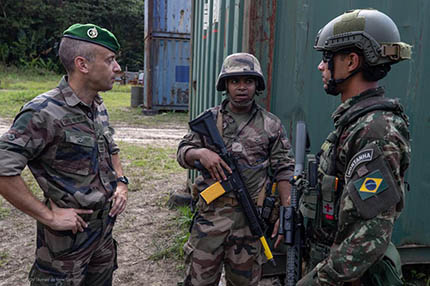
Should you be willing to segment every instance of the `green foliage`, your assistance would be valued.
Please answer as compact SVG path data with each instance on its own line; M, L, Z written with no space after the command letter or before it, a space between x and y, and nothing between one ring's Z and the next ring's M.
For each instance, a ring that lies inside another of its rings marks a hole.
M9 255L7 251L6 250L2 250L1 252L0 250L0 267L3 267L9 260Z
M0 220L1 220L6 217L9 216L10 212L10 208L6 205L6 202L4 198L0 196Z
M15 67L7 67L0 64L0 117L13 118L18 112L22 106L24 104L36 96L55 87L58 83L61 77L51 71L35 67L32 67L24 69L19 69Z
M61 76L51 71L39 68L30 68L26 69L14 67L10 67L0 64L0 117L13 118L19 110L26 99L30 99L57 86ZM188 113L180 112L166 112L151 116L143 116L141 108L130 108L131 96L131 85L122 85L116 84L110 92L101 93L108 110L111 122L115 125L131 125L150 128L173 127L181 126L185 127L189 119Z
M165 148L161 147L145 146L137 146L134 144L120 142L119 146L121 150L121 158L129 162L124 167L126 174L131 174L138 179L134 183L145 182L147 183L151 180L157 180L161 179L166 175L183 171L183 170L176 161L176 148L169 147ZM131 184L130 189L134 189L138 186Z
M42 68L58 72L63 70L56 56L57 47L63 31L73 23L93 23L109 29L117 36L122 47L120 56L118 60L123 69L127 68L136 71L143 68L144 14L144 0L75 0L71 1L57 0L0 0L0 7L0 57L0 61L8 65L16 65L28 68Z
M428 264L423 264L425 265L406 265L402 267L402 271L406 282L408 282L404 285L411 286L430 286L430 268Z
M189 238L189 230L192 220L193 215L189 207L184 206L178 208L176 217L173 223L171 228L169 228L168 232L157 238L153 242L153 244L157 250L154 254L150 256L150 259L156 261L167 258L172 258L176 259L180 263L178 267L183 268L183 261L184 257L183 246ZM166 234L169 238L167 241L165 238ZM177 269L182 270L184 269Z

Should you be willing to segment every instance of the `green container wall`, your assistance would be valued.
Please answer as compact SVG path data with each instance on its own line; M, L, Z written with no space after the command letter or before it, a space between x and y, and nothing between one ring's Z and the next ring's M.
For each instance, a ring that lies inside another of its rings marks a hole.
M273 55L276 11L276 0L192 0L192 44L191 83L189 104L190 120L208 108L220 103L223 99L222 93L216 91L215 84L224 59L227 55L237 52L251 52L260 59L262 69L265 74L267 82L267 89L258 99L259 103L270 109L270 102L268 93L271 89L271 80L266 76L271 74L273 60L268 55ZM190 171L188 176L191 182L195 177L195 171Z
M406 177L411 189L406 198L406 208L396 224L393 236L393 240L400 249L403 263L413 263L430 262L430 232L429 215L426 211L430 202L430 175L430 152L425 145L429 140L430 116L427 109L430 105L430 98L426 95L424 81L430 74L430 61L425 59L425 50L430 48L428 15L430 14L430 2L425 0L404 1L372 0L349 1L339 0L326 1L296 0L235 0L193 0L192 56L190 106L190 117L193 118L204 110L221 102L222 96L215 91L215 82L224 57L235 52L245 51L253 53L260 59L268 87L263 95L256 100L282 119L292 143L296 120L306 120L312 144L312 152L317 152L326 135L332 130L333 124L330 115L340 103L340 98L326 95L322 88L321 75L317 68L322 55L312 49L316 33L330 20L349 9L373 7L389 15L397 24L403 41L413 45L413 59L394 65L387 78L380 82L386 88L387 96L400 98L410 118L412 141L412 163ZM214 6L218 7L219 13L214 12ZM190 172L190 179L195 175Z
M251 52L260 59L262 68L267 80L267 88L265 93L257 100L270 109L270 93L272 81L270 79L273 61L269 55L273 55L276 11L276 0L194 0L192 8L193 19L192 24L192 54L191 77L190 110L190 117L193 118L206 109L219 103L223 100L222 93L216 91L215 84L224 59L227 55L237 52Z
M425 89L425 79L430 76L429 60L425 58L425 52L430 46L428 13L430 13L430 2L424 0L403 2L404 1L339 1L278 1L277 10L273 81L273 91L270 110L281 118L289 131L291 137L296 120L306 120L310 134L313 152L317 152L322 142L334 125L330 116L340 102L340 98L326 95L322 88L321 74L316 70L322 54L312 49L317 31L329 21L346 10L365 7L375 8L389 15L397 24L403 41L413 45L413 59L396 64L381 84L386 87L387 96L400 98L410 118L412 139L412 161L407 177L411 191L407 193L405 210L396 224L393 239L398 247L405 247L401 250L403 263L430 261L430 229L428 207L430 200L430 165L430 152L426 145L430 135L430 118L429 113L430 99Z

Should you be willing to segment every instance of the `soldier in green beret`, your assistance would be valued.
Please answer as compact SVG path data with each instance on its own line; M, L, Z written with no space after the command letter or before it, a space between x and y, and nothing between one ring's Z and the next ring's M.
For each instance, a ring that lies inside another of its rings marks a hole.
M29 275L30 285L112 285L112 273L117 268L116 259L116 243L112 236L112 231L116 217L124 211L127 201L128 179L124 176L119 157L119 149L113 138L114 130L110 127L108 113L99 92L112 89L115 77L121 70L115 58L120 46L115 36L107 30L92 24L75 24L64 31L59 50L59 57L67 72L56 88L38 96L23 106L9 130L0 139L0 194L17 208L37 220L37 241L36 258ZM32 195L21 176L21 172L27 164L43 192L44 198L43 202Z

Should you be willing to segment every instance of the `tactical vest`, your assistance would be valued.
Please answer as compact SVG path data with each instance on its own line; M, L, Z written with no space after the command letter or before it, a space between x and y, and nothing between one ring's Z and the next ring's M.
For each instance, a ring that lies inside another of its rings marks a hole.
M323 144L320 151L316 157L318 165L318 177L319 185L313 190L309 190L303 193L301 200L300 209L304 217L307 218L307 231L310 246L309 255L311 269L328 256L330 248L334 241L337 229L340 199L342 195L344 183L344 171L336 169L336 152L339 145L339 139L348 126L367 113L374 111L390 111L399 116L408 122L407 116L404 114L402 106L398 102L398 100L389 99L382 96L374 96L358 102L345 112L336 122L336 130L331 132ZM380 93L379 88L375 91Z

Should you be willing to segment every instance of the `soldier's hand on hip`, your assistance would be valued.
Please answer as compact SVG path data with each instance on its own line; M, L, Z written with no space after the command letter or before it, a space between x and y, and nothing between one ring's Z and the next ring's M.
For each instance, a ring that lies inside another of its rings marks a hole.
M55 230L71 230L75 235L78 231L83 232L88 225L79 214L90 214L94 211L90 210L81 209L65 208L61 208L56 205L52 200L50 200L51 208L53 215L52 219L48 226Z
M232 173L231 169L225 161L216 153L208 149L204 148L202 150L201 148L200 159L199 157L200 162L209 172L212 178L213 179L219 181L228 179L224 171L224 169L228 171L226 172Z

